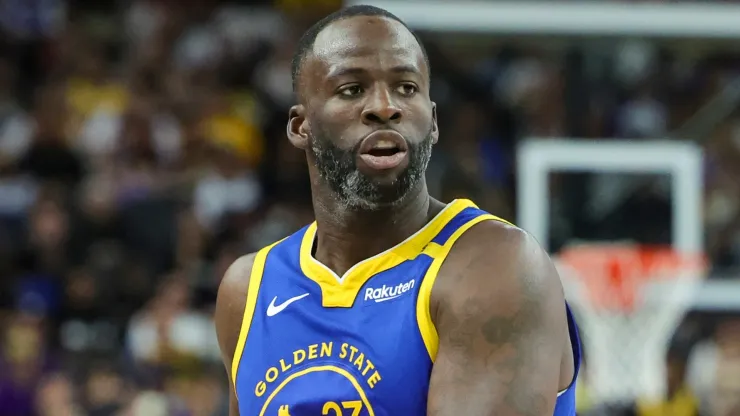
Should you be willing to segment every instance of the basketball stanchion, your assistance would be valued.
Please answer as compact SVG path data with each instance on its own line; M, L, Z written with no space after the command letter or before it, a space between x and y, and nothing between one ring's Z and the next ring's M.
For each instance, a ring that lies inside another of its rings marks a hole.
M570 246L561 251L555 259L568 300L575 312L582 334L582 340L587 361L585 380L594 403L624 404L633 402L637 399L658 400L665 394L665 359L671 338L690 306L707 271L707 263L703 254L678 252L670 247L612 243L590 243Z

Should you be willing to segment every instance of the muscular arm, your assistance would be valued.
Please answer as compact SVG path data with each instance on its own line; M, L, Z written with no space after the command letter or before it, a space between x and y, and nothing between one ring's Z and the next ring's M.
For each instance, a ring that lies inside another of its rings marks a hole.
M231 368L234 355L239 336L245 306L250 274L255 255L251 254L242 257L232 264L225 274L219 288L215 314L215 322L219 344L224 364L229 378L230 394L229 416L239 416L239 411L232 379Z
M428 416L552 416L560 381L561 357L569 342L565 306L560 281L548 256L530 236L516 228L486 221L472 228L457 242L441 269L432 294L432 312L439 335L439 350L433 369L428 401Z

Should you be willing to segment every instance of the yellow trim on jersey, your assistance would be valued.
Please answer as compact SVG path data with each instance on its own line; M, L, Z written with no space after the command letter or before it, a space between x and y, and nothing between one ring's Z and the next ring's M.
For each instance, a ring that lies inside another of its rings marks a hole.
M440 213L425 226L416 233L401 243L386 251L363 261L350 268L341 278L327 267L315 259L312 254L317 227L316 223L311 224L304 235L300 250L300 266L305 275L319 285L322 293L322 306L327 307L341 307L348 308L352 306L362 286L372 277L377 274L395 267L405 261L413 259L420 254L445 225L463 210L470 207L476 207L470 200L454 200L446 206Z
M311 367L294 373L289 376L279 384L266 400L258 416L264 416L265 413L270 403L274 398L290 381L303 375L319 371L331 371L339 374L345 377L351 383L358 393L369 415L370 416L375 416L374 411L366 395L357 381L352 375L352 374L340 367L329 365Z
M419 291L416 308L417 322L424 344L433 363L436 359L439 341L437 330L432 319L430 306L432 289L440 269L455 242L469 229L473 226L483 221L490 220L502 222L511 225L511 223L498 217L488 214L484 214L470 220L455 231L443 245L431 250L429 254L434 260L423 278Z
M258 251L254 259L249 282L246 301L238 341L232 361L231 372L232 380L235 386L240 361L243 353L250 327L252 322L262 278L263 276L267 256L270 250L284 239Z

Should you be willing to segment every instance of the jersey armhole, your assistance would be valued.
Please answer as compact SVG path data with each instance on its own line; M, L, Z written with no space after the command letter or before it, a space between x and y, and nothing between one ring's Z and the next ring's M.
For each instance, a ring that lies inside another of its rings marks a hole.
M431 242L429 246L424 252L434 258L434 260L425 274L420 287L416 307L416 312L417 324L426 349L432 362L435 362L438 349L439 340L437 331L432 319L430 307L432 289L440 269L455 242L469 229L480 222L488 220L501 222L512 225L508 222L490 214L484 214L474 218L460 226L446 241L443 246Z
M241 358L244 352L247 338L253 318L255 310L262 278L264 274L265 265L268 253L275 246L283 240L281 240L263 248L255 256L251 272L243 315L238 340L232 361L231 370L232 379L234 386L236 386L237 374Z
M567 387L558 392L558 398L576 386L577 380L580 372L582 353L579 331L572 311L566 301L566 311L568 327L568 335L570 339L571 348L571 352L574 362L574 372L571 381Z

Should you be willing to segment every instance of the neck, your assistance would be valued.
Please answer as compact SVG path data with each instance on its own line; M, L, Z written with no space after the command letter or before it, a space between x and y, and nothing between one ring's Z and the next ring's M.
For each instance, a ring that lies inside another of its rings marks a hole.
M373 211L359 210L349 210L339 204L332 198L315 196L313 202L317 225L317 241L314 257L339 275L343 274L350 268L361 261L380 253L398 244L422 228L442 207L440 203L430 198L424 183L413 195L409 195L401 204Z

